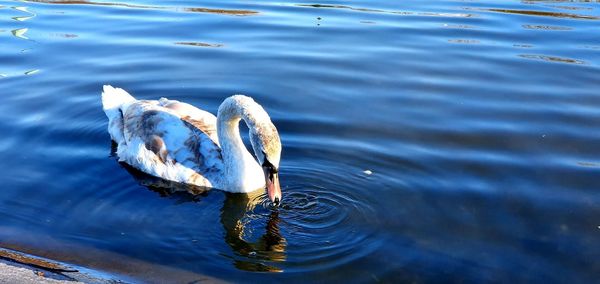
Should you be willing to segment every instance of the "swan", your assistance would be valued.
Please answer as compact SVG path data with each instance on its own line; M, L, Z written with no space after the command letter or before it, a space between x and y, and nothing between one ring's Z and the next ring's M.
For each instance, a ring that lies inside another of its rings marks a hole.
M277 130L264 109L251 98L243 95L234 95L225 99L219 107L217 116L186 103L164 98L157 100L137 100L123 89L104 84L102 95L103 110L108 118L108 132L117 145L118 160L146 173L169 181L209 188L217 188L228 192L247 193L266 188L267 194L273 204L278 205L282 198L278 174L281 152L281 143ZM250 140L256 159L248 152L244 145L239 132L239 123L242 118L248 127Z

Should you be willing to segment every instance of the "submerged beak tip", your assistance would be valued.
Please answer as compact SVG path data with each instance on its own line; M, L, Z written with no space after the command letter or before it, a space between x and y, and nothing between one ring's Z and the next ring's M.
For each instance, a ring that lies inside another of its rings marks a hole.
M267 195L269 199L274 206L278 206L281 202L281 188L279 185L279 177L277 173L277 170L272 167L263 166L263 170L265 175L265 181L266 185Z
M268 197L274 206L278 206L281 202L281 190L279 182L278 173L277 169L271 166L267 166L263 165L263 170L265 175L266 189Z
M268 196L273 205L278 206L281 202L282 199L280 193L274 192L269 192Z

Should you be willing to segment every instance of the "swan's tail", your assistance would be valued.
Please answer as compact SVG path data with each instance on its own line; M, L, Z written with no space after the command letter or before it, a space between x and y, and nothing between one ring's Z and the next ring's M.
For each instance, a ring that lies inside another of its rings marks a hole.
M103 109L109 120L108 126L108 130L112 138L116 143L120 144L124 142L123 129L123 114L130 104L137 100L121 88L115 88L109 85L103 85L102 99Z

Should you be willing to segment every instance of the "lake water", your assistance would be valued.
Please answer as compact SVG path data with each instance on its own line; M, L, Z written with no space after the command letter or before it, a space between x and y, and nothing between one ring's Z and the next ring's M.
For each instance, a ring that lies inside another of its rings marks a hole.
M0 245L111 273L132 281L179 282L218 280L241 282L332 282L343 279L355 282L500 282L591 283L600 279L600 1L297 1L112 1L28 0L0 2ZM281 135L283 146L281 172L283 207L270 209L263 192L248 196L214 191L200 195L182 192L118 163L107 130L107 119L101 109L100 94L103 83L121 87L144 100L165 97L185 101L214 113L224 98L238 92L254 97L270 114Z

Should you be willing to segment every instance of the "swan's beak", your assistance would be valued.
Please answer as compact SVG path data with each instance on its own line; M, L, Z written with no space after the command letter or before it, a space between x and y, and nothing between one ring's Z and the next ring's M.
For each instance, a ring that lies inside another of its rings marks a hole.
M269 198L273 203L276 207L280 204L282 199L281 194L281 190L279 180L278 173L269 167L263 167L265 177L267 192Z

